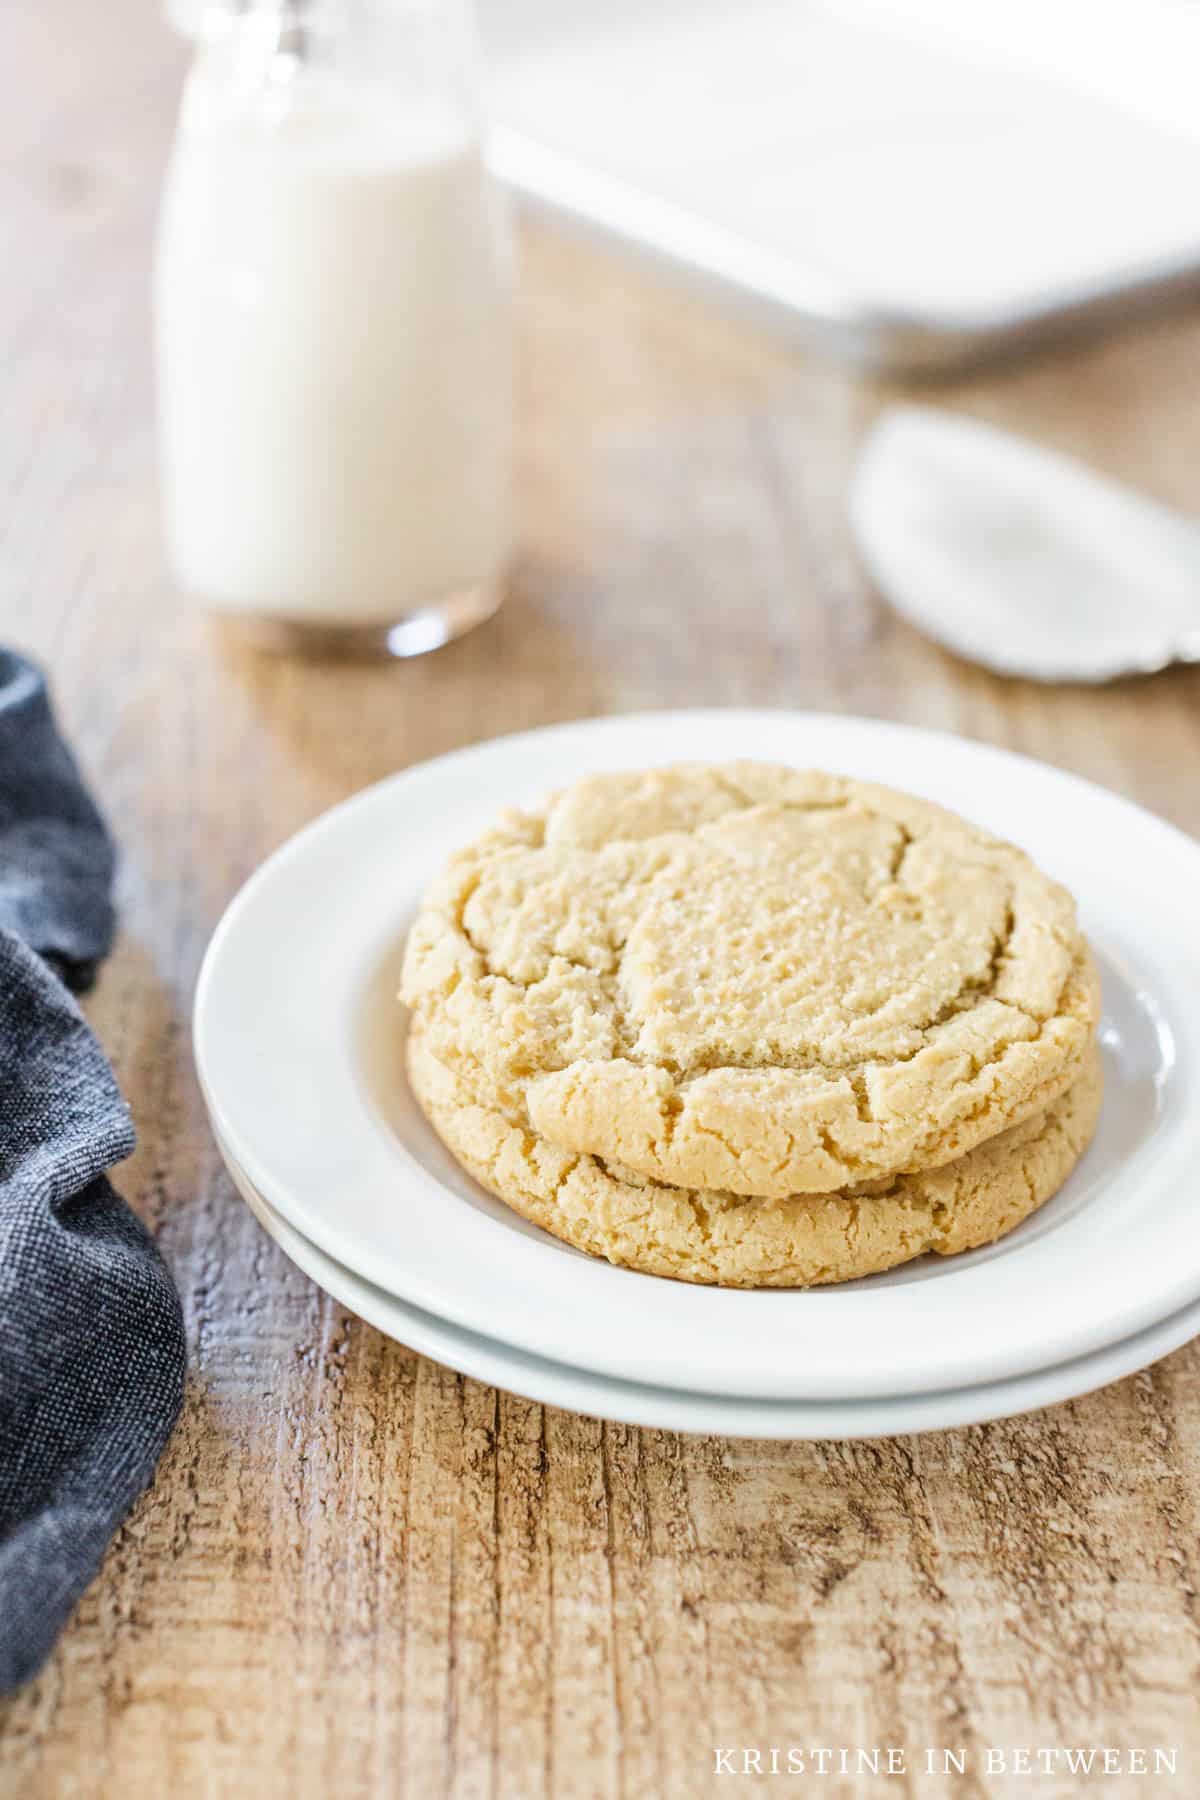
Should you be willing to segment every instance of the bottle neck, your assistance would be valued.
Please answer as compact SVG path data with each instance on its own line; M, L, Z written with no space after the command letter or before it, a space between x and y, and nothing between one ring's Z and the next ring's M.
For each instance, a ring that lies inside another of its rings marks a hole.
M289 118L300 119L313 108L326 114L349 108L362 114L364 127L404 113L438 113L454 120L477 142L481 129L478 63L466 0L168 0L173 16L194 40L198 54L183 106L187 130L224 129L231 125L269 127Z

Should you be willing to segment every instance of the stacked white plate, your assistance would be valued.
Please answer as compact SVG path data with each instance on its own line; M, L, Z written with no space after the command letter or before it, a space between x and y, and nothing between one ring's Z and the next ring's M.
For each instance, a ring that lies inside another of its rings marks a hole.
M235 1183L266 1229L313 1280L373 1326L458 1370L539 1401L636 1424L755 1437L867 1437L982 1421L1068 1399L1145 1366L1200 1332L1200 845L1133 805L1066 774L992 748L879 722L802 714L712 711L589 721L491 742L403 772L327 814L276 853L238 894L215 933L200 976L195 1009L196 1064L216 1135ZM526 802L591 770L750 756L881 780L937 800L1020 844L1075 893L1102 968L1107 1091L1098 1137L1059 1195L1001 1243L956 1259L927 1259L867 1281L801 1292L716 1290L648 1277L593 1260L530 1226L462 1173L423 1119L405 1083L396 975L406 929L424 885L452 850L477 833L504 804Z

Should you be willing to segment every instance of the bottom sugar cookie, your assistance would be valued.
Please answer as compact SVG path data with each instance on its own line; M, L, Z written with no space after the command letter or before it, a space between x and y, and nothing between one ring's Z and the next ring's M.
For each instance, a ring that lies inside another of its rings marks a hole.
M1044 1111L998 1134L949 1164L829 1194L766 1199L667 1186L590 1155L572 1153L539 1139L473 1098L460 1078L429 1052L415 1024L408 1042L408 1068L414 1093L431 1124L460 1164L481 1184L525 1218L582 1251L631 1269L690 1282L735 1287L802 1287L850 1280L891 1268L931 1252L948 1256L992 1242L1011 1231L1059 1190L1090 1141L1100 1110L1103 1083L1099 1053L1094 1046L1076 1083Z

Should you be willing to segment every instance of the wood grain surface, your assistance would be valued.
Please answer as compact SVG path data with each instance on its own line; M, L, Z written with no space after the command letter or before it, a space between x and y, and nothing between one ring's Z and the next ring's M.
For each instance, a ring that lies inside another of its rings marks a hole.
M133 1105L141 1142L119 1185L158 1233L184 1296L192 1360L186 1411L154 1485L118 1539L43 1676L0 1711L0 1789L23 1800L94 1796L698 1796L761 1785L712 1771L715 1746L905 1746L906 1775L762 1780L767 1791L853 1795L1200 1794L1200 1353L1195 1346L1104 1392L1031 1418L928 1437L846 1445L751 1443L623 1428L545 1409L456 1376L360 1324L292 1268L234 1196L207 1131L188 1051L188 1017L197 962L223 905L264 855L329 804L411 761L503 731L574 716L699 702L814 707L913 721L1008 745L1090 776L1200 833L1200 670L1088 692L1002 681L947 657L893 618L855 568L842 515L846 477L865 426L899 388L859 383L815 358L777 346L575 242L539 228L524 232L519 558L506 608L475 636L420 663L384 668L258 660L236 650L171 592L158 535L146 278L157 187L182 61L146 0L45 0L5 14L0 205L0 634L46 660L67 726L123 843L122 940L88 1008ZM1194 310L933 391L934 400L1059 445L1167 500L1200 513L1200 315ZM1176 1777L986 1777L985 1748L1066 1745L1173 1747ZM965 1776L926 1775L925 1745L968 1751Z

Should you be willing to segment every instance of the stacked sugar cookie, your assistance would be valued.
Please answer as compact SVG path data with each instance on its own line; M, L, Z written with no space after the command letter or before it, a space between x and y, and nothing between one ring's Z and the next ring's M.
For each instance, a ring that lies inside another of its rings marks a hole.
M411 1012L407 1062L415 1095L441 1138L468 1172L522 1215L582 1250L652 1274L730 1286L804 1286L865 1276L930 1252L949 1255L1000 1238L1056 1192L1086 1147L1099 1114L1098 981L1070 896L1017 850L934 805L870 783L740 761L590 776L530 812L509 812L481 839L455 856L426 896L407 943L401 996Z

